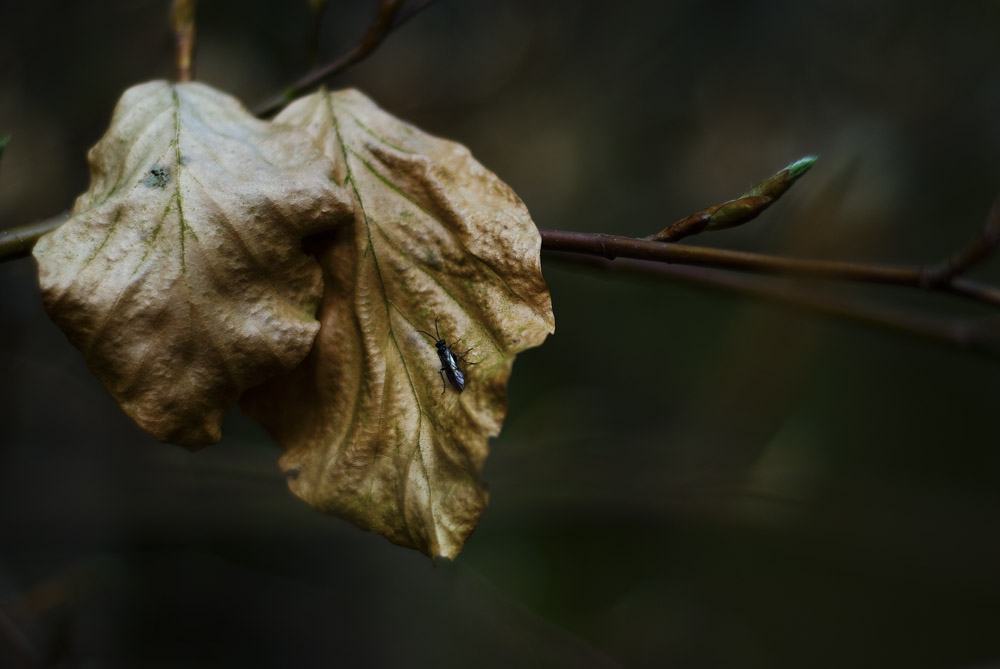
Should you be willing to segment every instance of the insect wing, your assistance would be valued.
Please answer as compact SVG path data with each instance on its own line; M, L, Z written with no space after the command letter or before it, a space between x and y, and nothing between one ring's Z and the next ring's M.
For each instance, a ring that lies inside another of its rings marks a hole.
M446 376L453 387L456 391L460 392L464 389L465 383L465 378L463 372L459 369L457 358L450 349L446 347L442 347L439 351L441 363Z

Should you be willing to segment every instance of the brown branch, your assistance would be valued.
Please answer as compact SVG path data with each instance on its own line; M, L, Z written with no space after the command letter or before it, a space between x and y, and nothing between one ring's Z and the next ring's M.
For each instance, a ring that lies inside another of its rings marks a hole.
M737 277L716 270L726 270L912 287L955 295L996 307L1000 305L1000 288L961 278L961 273L990 254L1000 240L1000 201L994 208L980 234L968 247L933 266L905 266L804 259L682 245L664 241L708 229L721 229L749 221L780 195L814 163L815 157L802 158L733 201L722 203L686 218L647 239L557 230L540 230L543 250L556 253L556 258L597 267L672 278L774 301L995 354L1000 350L1000 327L942 321L853 300L828 296L751 277ZM435 1L419 0L401 12L405 0L381 0L374 19L362 41L341 57L302 76L279 95L253 110L259 117L273 113L295 95L370 55L389 33ZM65 214L29 225L0 231L0 261L27 256L40 236L57 228L66 218ZM190 58L194 37L193 9L195 0L174 0L174 23L178 38L178 78L190 77ZM182 39L182 8L190 10L188 40ZM613 263L614 258L627 258Z
M973 281L952 277L934 284L927 282L928 268L916 266L879 265L837 261L803 259L658 242L619 236L556 230L540 230L543 250L588 254L612 260L619 257L673 264L691 265L766 274L808 277L867 283L914 287L952 294L994 306L1000 306L1000 289Z
M753 273L814 278L909 287L951 294L992 306L1000 306L1000 288L956 276L930 283L927 278L934 269L920 266L879 265L837 261L801 259L738 251L664 243L613 235L541 229L542 250L601 257L605 259L626 258L678 265L693 265L710 268L734 270ZM28 255L39 237L55 229L66 220L66 213L29 225L0 231L0 261L10 260Z
M419 0L401 12L405 0L381 0L374 19L362 40L347 52L331 62L313 69L286 87L283 93L275 96L254 108L252 113L261 117L269 116L279 110L297 95L365 58L372 53L391 32L401 26L418 13L432 4L436 0Z
M1000 355L1000 322L990 320L965 322L942 319L872 303L859 299L824 294L769 277L759 277L734 274L728 271L701 267L671 265L650 261L623 259L612 261L601 258L570 253L552 252L546 258L562 263L585 267L603 272L678 282L702 288L765 300L831 317L839 318L886 330L915 336L937 342L993 355Z
M601 270L677 281L773 301L794 307L994 355L1000 355L1000 321L956 322L891 308L857 299L827 295L764 277L739 276L723 270L779 275L835 279L910 287L955 294L993 306L1000 305L1000 292L997 288L958 277L951 278L946 283L930 284L925 281L928 269L920 267L879 266L852 263L795 259L758 254L660 243L624 237L567 231L541 230L543 249L551 259ZM67 219L65 214L33 224L0 232L0 261L26 256L40 236L55 229Z

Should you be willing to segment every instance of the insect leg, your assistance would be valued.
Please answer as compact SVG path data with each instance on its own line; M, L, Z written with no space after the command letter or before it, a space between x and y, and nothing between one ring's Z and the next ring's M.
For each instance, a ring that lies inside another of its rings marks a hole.
M444 395L446 391L445 379L444 372L444 368L439 369L439 374L442 381L442 393L440 394Z
M471 347L462 353L456 353L457 357L461 358L464 363L468 365L475 365L479 363L475 362L468 361L465 356L476 347Z

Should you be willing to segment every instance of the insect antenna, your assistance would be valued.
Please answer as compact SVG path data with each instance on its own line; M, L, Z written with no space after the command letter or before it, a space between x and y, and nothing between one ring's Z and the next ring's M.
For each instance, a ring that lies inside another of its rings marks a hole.
M438 322L439 318L435 318L435 332L436 336L431 335L429 332L419 329L415 331L426 335L431 338L436 342L441 339L438 328Z
M415 330L419 333L421 333L426 335L436 342L439 338L432 335L428 332L421 330L417 329L419 330Z

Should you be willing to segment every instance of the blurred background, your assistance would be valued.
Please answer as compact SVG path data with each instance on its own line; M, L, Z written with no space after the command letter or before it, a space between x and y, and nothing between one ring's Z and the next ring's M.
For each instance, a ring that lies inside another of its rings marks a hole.
M543 257L558 329L543 347L519 356L510 385L510 412L485 468L491 504L458 560L436 562L306 507L289 493L276 464L278 450L262 430L235 410L227 419L222 442L197 454L155 442L127 420L42 310L32 259L0 263L0 666L19 666L16 638L57 667L413 667L1000 667L1000 364L996 358L684 284L609 274ZM372 57L330 83L361 88L387 109L430 132L461 141L522 196L540 227L643 236L741 190L805 154L822 156L812 171L760 219L738 230L701 235L693 243L801 256L915 263L935 261L976 234L1000 185L1000 1L621 2L441 0L392 35ZM0 227L22 225L64 211L87 186L86 150L102 135L119 94L131 84L172 75L168 0L1 1L0 10L0 135L13 135L0 167ZM311 16L307 1L205 0L198 9L197 78L255 105L309 68ZM812 288L960 318L997 318L981 308L901 289L816 284ZM365 32L376 3L332 0L320 27L321 59L344 52ZM972 274L1000 282L999 257Z

